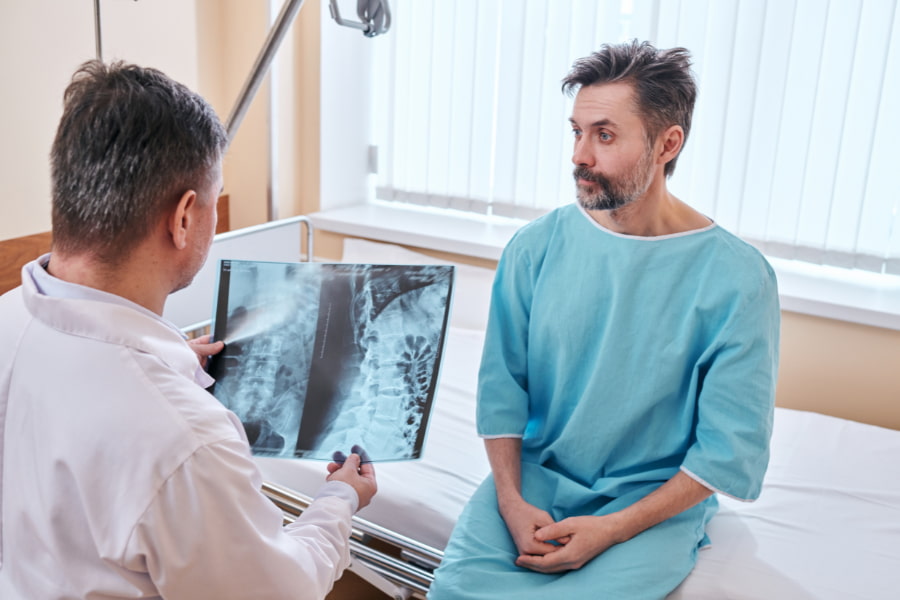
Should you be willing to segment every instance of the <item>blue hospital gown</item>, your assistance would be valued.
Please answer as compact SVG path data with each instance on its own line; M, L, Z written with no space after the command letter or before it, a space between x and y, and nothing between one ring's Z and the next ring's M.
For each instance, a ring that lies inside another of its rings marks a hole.
M774 272L758 251L716 225L676 235L649 237L622 236L600 226L575 203L554 211L521 229L504 251L497 270L479 380L477 426L481 437L522 437L522 491L525 499L560 520L569 516L608 514L646 496L681 470L720 493L745 500L758 498L767 464L774 400L780 316ZM430 600L492 598L663 598L687 575L695 563L697 550L708 542L703 529L718 507L714 497L608 550L578 570L559 575L540 574L513 565L518 552L498 512L493 478L489 476L474 494L457 523L429 596Z

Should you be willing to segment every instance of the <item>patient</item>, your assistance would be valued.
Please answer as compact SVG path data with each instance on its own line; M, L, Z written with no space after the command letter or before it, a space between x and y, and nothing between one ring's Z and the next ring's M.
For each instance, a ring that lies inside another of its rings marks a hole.
M0 507L0 595L4 600L48 598L322 599L349 562L349 538L353 512L369 503L377 488L372 464L361 464L361 449L327 466L327 479L313 503L294 524L282 528L283 514L260 491L262 481L239 420L203 389L213 383L178 330L160 317L168 295L189 284L205 259L214 233L226 132L210 106L197 95L154 69L92 61L82 66L65 92L64 111L51 152L53 191L53 251L22 268L22 286L0 297ZM202 355L221 350L221 344L197 344Z
M432 600L491 598L558 598L661 599L691 572L699 549L709 542L703 529L717 509L714 491L749 501L758 497L767 463L777 365L779 310L774 273L761 254L668 192L666 184L689 132L696 90L687 49L662 50L636 42L609 46L575 62L562 87L575 96L571 117L577 202L554 211L522 228L505 249L497 269L479 379L477 425L493 471L472 496L455 527L429 595Z

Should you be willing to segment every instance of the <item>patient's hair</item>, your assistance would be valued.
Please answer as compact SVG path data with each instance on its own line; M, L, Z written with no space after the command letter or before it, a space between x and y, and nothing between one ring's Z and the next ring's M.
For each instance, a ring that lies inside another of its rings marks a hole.
M692 114L697 92L696 83L690 68L691 64L689 51L681 47L659 50L649 43L634 41L626 43L602 45L600 50L575 61L570 71L562 81L562 90L571 95L584 86L622 81L632 84L637 102L637 108L643 119L648 141L653 142L659 134L672 125L680 125L684 132L685 142L690 130ZM664 174L669 177L674 171L677 156L665 165Z
M125 256L146 237L164 212L174 207L184 192L193 189L199 192L214 184L218 164L227 146L227 135L217 115L201 97L157 70L119 62L107 65L99 61L88 61L78 68L64 94L64 110L51 151L53 243L54 251L69 253L88 252L101 262L114 263Z

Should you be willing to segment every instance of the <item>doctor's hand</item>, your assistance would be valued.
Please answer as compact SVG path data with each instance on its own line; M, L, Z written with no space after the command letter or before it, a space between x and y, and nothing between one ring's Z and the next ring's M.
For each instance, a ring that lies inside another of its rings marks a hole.
M520 556L515 563L519 566L543 573L555 573L578 569L618 542L619 529L616 525L615 514L603 516L589 516L571 517L538 529L535 533L535 538L545 542L553 540L560 544L555 552L542 555Z
M374 466L365 452L360 446L354 445L352 449L353 453L346 457L340 452L335 453L335 462L330 463L326 466L329 474L326 480L331 481L342 481L353 487L359 498L359 510L368 505L377 491L377 485Z
M188 344L197 355L201 365L204 369L208 361L208 357L217 354L223 350L225 346L224 342L220 341L209 343L211 336L208 334L195 339L188 340Z
M520 498L516 500L505 503L500 507L500 512L513 539L520 556L534 556L541 557L558 551L560 547L535 537L535 533L543 528L552 525L554 521L550 514Z

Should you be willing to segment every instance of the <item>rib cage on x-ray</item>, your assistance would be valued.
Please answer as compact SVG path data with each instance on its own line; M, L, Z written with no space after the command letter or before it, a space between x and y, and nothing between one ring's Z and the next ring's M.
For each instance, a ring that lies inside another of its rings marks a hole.
M411 459L421 456L438 374L452 286L453 267L436 265L416 266L221 261L213 338L225 340L226 349L213 360L210 371L217 380L212 393L242 420L254 453L261 455L329 459L334 451L348 452L355 443L364 447L373 461Z

